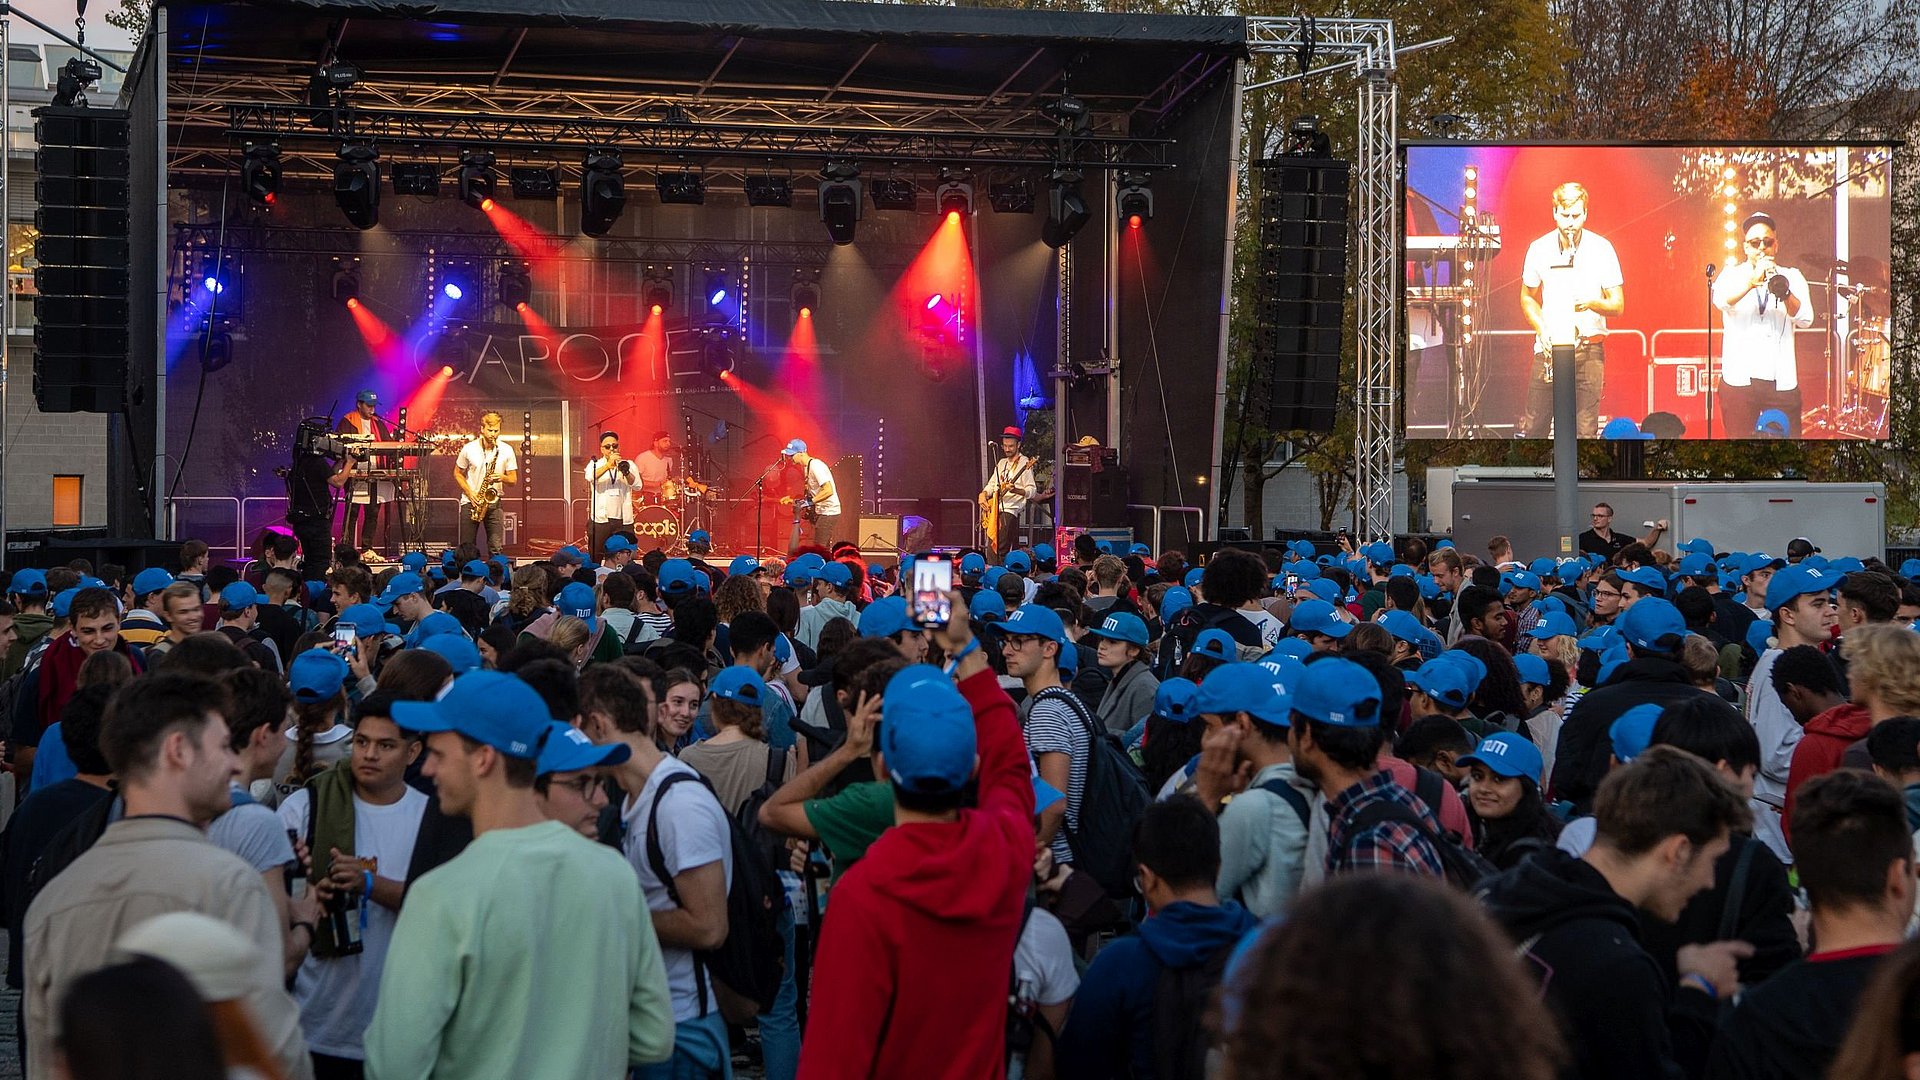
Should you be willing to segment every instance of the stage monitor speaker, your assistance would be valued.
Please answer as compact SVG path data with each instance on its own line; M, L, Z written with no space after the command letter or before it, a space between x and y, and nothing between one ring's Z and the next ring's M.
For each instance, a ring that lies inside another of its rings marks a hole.
M1266 411L1268 427L1278 431L1332 432L1336 424L1344 305L1346 291L1350 163L1333 159L1285 157L1260 161L1259 242L1254 310L1253 378L1248 404Z
M902 541L901 526L901 517L897 515L883 515L861 514L857 518L857 530L852 539L858 544L863 556L870 560L882 553L894 556L895 562Z
M1058 469L1061 485L1061 525L1082 528L1120 528L1126 526L1127 474L1125 468L1113 466L1099 468L1067 462Z
M42 412L121 412L126 408L130 320L129 229L129 124L127 111L48 105L35 110L36 186L35 355L33 382L36 403Z

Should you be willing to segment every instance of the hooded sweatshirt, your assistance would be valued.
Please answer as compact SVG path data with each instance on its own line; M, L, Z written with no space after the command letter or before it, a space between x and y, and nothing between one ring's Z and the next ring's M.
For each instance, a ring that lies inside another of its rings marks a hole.
M1696 1075L1712 1038L1715 1002L1705 993L1692 987L1676 988L1641 944L1636 908L1615 892L1601 873L1590 865L1556 850L1535 855L1482 887L1481 896L1492 914L1519 945L1525 968L1541 981L1544 996L1559 1020L1570 1054L1560 1077L1599 1080L1630 1077L1652 1080ZM1677 1053L1697 1067L1684 1069Z
M1034 799L1028 761L1013 705L989 669L959 684L973 710L977 730L978 809L962 809L954 822L898 824L875 841L836 886L815 963L810 1013L798 1074L801 1080L846 1077L911 1077L915 1080L991 1080L1005 1074L1004 1035L1008 986L1034 853Z
M1589 813L1592 799L1608 770L1611 748L1608 732L1613 721L1630 708L1647 703L1667 706L1696 698L1701 691L1692 685L1686 669L1670 658L1638 654L1621 666L1607 683L1584 694L1568 712L1559 733L1550 785L1552 799L1573 801L1576 813Z
M1866 737L1872 725L1867 709L1858 704L1842 704L1819 713L1805 724L1801 738L1793 750L1786 788L1782 825L1790 842L1790 821L1798 788L1808 780L1841 768L1843 756L1851 744Z
M1186 969L1201 966L1222 950L1233 948L1258 921L1242 906L1229 900L1215 907L1183 901L1171 904L1142 922L1136 935L1120 939L1101 951L1085 974L1054 1056L1062 1080L1129 1076L1146 1080L1180 1080L1155 1076L1153 1039L1155 994L1162 968Z
M14 625L17 636L7 653L4 665L0 670L0 678L10 677L22 669L31 650L51 629L55 621L51 615L44 611L26 611L15 616Z

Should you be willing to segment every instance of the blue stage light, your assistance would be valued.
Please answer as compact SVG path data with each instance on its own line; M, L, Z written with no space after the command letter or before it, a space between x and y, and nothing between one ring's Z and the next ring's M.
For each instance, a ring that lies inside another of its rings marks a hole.
M444 295L448 298L454 300L460 300L463 294L461 288L455 283L451 282L447 282L443 288Z
M225 292L225 286L220 280L211 276L207 276L203 281L203 288L212 293L217 295Z
M718 306L727 298L727 291L724 289L716 289L711 294L709 300L710 306Z

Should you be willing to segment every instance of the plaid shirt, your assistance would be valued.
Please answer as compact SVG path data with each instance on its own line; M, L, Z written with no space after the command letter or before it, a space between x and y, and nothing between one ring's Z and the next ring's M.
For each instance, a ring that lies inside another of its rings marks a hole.
M1385 769L1337 794L1327 805L1331 825L1324 870L1329 877L1346 871L1391 870L1444 876L1444 866L1433 842L1411 825L1397 820L1384 821L1357 832L1353 827L1357 817L1364 809L1382 802L1398 803L1415 813L1435 836L1441 832L1436 816L1410 792L1396 783Z

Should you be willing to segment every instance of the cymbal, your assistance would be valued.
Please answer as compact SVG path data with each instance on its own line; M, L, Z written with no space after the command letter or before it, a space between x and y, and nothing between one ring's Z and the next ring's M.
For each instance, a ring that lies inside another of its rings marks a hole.
M1803 255L1795 259L1792 264L1804 271L1811 270L1823 273L1838 269L1845 270L1847 265L1845 260L1837 260L1830 254L1816 252Z

